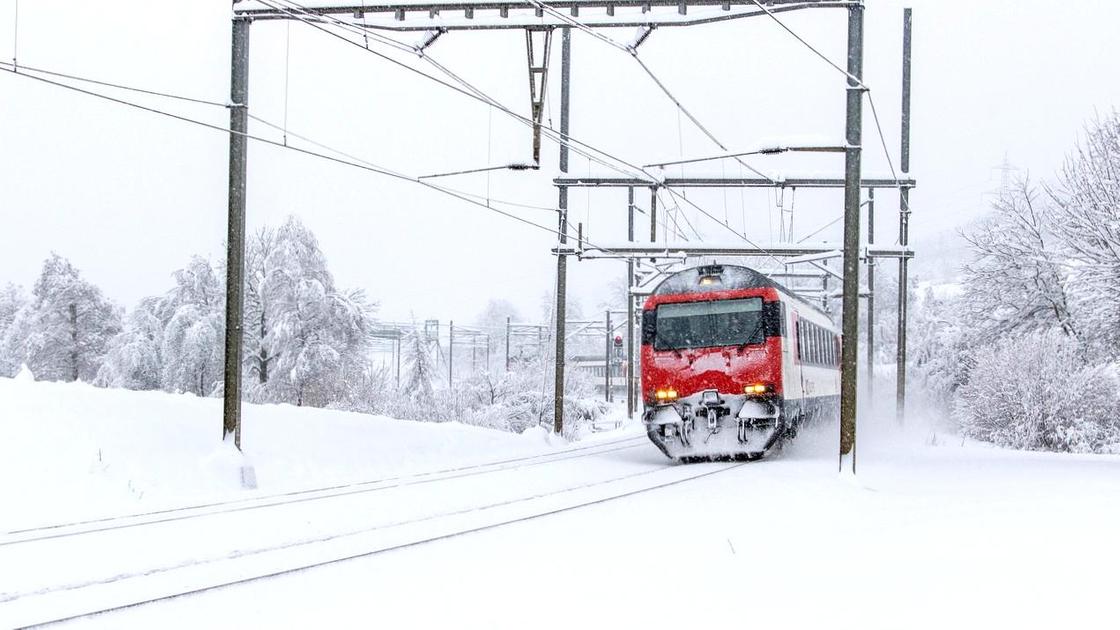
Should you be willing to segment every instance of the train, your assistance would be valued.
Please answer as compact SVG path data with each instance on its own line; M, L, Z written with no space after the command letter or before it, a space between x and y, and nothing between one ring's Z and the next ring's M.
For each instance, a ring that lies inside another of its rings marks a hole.
M644 404L643 420L649 439L669 458L683 462L734 459L758 459L793 437L808 422L839 418L841 334L829 315L766 275L743 265L709 264L687 268L669 275L656 287L643 305L641 323L641 393Z

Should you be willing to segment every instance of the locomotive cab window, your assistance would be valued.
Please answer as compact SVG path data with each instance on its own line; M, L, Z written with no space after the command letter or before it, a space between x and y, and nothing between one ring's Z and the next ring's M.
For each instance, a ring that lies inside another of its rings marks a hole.
M764 342L766 333L762 297L711 301L662 304L657 306L653 344L655 350L675 350L693 348L760 344Z

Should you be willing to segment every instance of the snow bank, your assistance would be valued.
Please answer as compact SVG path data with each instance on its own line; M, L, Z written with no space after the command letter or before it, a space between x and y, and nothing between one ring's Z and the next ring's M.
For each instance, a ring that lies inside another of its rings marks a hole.
M58 383L0 378L0 476L5 482L0 490L0 529L8 530L66 519L85 518L250 494L241 488L241 466L254 466L259 493L266 494L532 454L563 446L550 444L537 431L519 435L451 423L435 424L404 421L347 412L280 405L243 405L242 453L221 440L222 400L158 392L103 389L80 383Z

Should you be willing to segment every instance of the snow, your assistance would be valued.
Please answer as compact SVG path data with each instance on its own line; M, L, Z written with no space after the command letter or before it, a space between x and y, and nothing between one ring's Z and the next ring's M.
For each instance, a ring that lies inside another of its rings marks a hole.
M16 545L17 533L0 537L0 578L0 627L320 563L316 567L75 621L77 627L392 627L396 628L759 627L786 628L1111 627L1115 619L1113 574L1120 559L1120 456L1011 452L930 432L928 421L912 416L905 432L888 420L861 420L856 475L837 473L834 426L808 430L776 456L751 464L672 465L643 437L640 425L595 435L592 455L572 451L590 444L549 446L542 430L518 436L450 424L428 424L285 406L245 406L244 445L262 484L257 492L242 492L233 469L245 460L219 442L220 400L0 379L0 463L5 478L24 482L4 485L4 530L104 513L146 512L156 505L271 496L285 489L365 481L461 464L544 454L545 459L498 465L483 474L454 473L378 483L384 489ZM473 532L416 544L469 529Z
M243 405L242 456L229 444L221 443L222 400L191 395L104 389L80 383L52 383L0 378L0 479L24 481L0 485L0 531L202 501L242 496L240 467L251 462L262 494L439 468L476 461L497 452L513 457L552 449L539 434L517 435L456 424L417 423L354 413L280 405Z

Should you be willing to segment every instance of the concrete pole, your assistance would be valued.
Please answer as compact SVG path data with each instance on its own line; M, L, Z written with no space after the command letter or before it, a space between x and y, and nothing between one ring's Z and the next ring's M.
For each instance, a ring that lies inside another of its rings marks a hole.
M611 377L610 370L612 361L611 356L613 345L613 337L611 327L611 321L610 310L608 309L605 314L605 323L606 327L605 340L605 402L611 402Z
M454 330L453 319L449 323L449 337L448 360L448 386L449 392L452 388L453 378L453 358L454 336ZM438 339L437 341L437 348L438 346Z
M908 305L908 259L904 257L899 259L898 318L896 371L896 418L900 425L905 423ZM910 173L910 113L911 91L911 53L912 9L905 7L903 21L903 50L901 132L901 171L904 178ZM908 188L900 188L900 212L899 243L904 247L908 245L908 240L910 209Z
M627 260L627 331L625 337L627 348L627 419L632 418L636 404L634 381L634 355L633 332L635 325L635 318L634 297L629 293L635 282L634 261L632 257ZM628 187L628 241L633 243L635 230L634 219L634 187Z
M511 329L510 317L507 316L506 322L505 341L505 370L508 372L510 368L510 327Z
M243 291L247 155L248 88L249 32L250 19L236 16L232 22L229 163L227 233L226 318L225 322L224 367L223 441L232 434L236 448L241 449L241 398L243 326Z
M556 325L553 431L558 435L563 433L564 372L565 362L566 281L566 256L560 255L557 258L557 274L555 319ZM559 159L560 173L567 173L569 168L568 139L570 115L571 46L570 29L566 27L562 29L561 68L561 141ZM564 186L559 188L559 241L561 245L566 244L568 197L568 187Z
M875 259L868 255L866 263L868 295L866 305L867 322L866 345L867 385L868 404L874 407L874 380L873 376L874 364L874 337L875 297ZM869 198L867 203L868 213L868 245L874 245L874 224L875 190L873 187L869 192Z
M860 198L863 88L858 81L862 78L863 36L863 5L857 4L848 7L848 50L847 71L851 76L847 83L846 113L845 194L843 272L843 298L842 327L844 339L841 361L841 394L840 461L843 466L844 456L850 456L855 471L854 451L856 436L858 333L859 292Z

